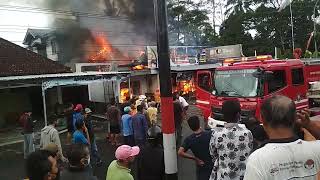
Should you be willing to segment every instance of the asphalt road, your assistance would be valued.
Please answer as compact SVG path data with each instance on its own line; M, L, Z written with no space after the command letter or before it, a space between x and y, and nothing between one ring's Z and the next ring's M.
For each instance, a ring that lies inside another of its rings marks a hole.
M23 143L18 143L16 144L0 147L0 180L22 180L25 174L24 171L23 148ZM104 132L97 132L97 138L98 136L97 142L100 154L104 162L103 166L97 167L93 167L94 173L98 178L100 180L104 180L106 176L107 168L111 161L114 160L114 154L116 147L112 146L104 140L105 134ZM195 164L191 160L183 159L178 158L178 170L179 180L195 180ZM191 105L188 111L188 115L200 115L200 112L195 106ZM192 133L188 127L187 123L185 121L183 124L183 138L184 138ZM64 144L66 138L66 134L62 134L60 138L63 144ZM134 167L132 173L135 174Z

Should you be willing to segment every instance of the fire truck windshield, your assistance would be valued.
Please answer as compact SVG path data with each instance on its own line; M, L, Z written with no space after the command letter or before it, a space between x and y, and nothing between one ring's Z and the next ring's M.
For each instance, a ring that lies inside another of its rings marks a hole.
M214 79L215 89L212 94L219 96L240 97L254 97L258 95L258 78L253 77L253 73L257 70L255 69L244 69L240 70L232 70L216 71L215 74Z

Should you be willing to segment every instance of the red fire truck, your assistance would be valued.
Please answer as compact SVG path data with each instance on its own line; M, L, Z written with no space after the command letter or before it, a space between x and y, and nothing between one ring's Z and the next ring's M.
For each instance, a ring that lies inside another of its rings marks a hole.
M243 121L251 117L255 117L260 120L260 107L263 101L269 97L278 94L285 95L293 99L296 104L298 110L300 109L309 107L309 102L308 91L312 86L320 81L320 60L313 59L307 60L294 59L292 60L275 60L270 56L259 56L255 57L246 57L235 59L225 59L223 66L219 67L214 70L203 70L197 72L196 93L197 105L202 111L207 120L209 116L213 119L218 120L223 120L221 109L223 101L231 99L239 99L241 106L241 120ZM312 92L318 92L320 91L314 90ZM313 94L314 97L318 97Z

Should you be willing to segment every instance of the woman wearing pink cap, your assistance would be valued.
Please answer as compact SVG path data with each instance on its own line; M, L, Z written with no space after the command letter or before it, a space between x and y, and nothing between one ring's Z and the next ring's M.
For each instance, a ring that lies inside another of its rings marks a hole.
M134 180L133 176L130 174L131 170L129 168L130 166L133 162L135 158L139 153L140 151L139 147L136 146L132 147L127 145L123 145L119 147L118 147L115 153L115 156L117 160L112 161L108 168L106 180Z

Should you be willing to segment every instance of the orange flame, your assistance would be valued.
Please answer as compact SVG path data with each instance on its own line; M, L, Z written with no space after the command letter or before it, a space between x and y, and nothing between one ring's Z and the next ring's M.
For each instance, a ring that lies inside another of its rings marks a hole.
M95 37L95 40L98 46L102 47L101 48L96 54L91 56L90 59L92 61L103 60L112 59L112 47L110 43L108 41L105 36L100 35Z

